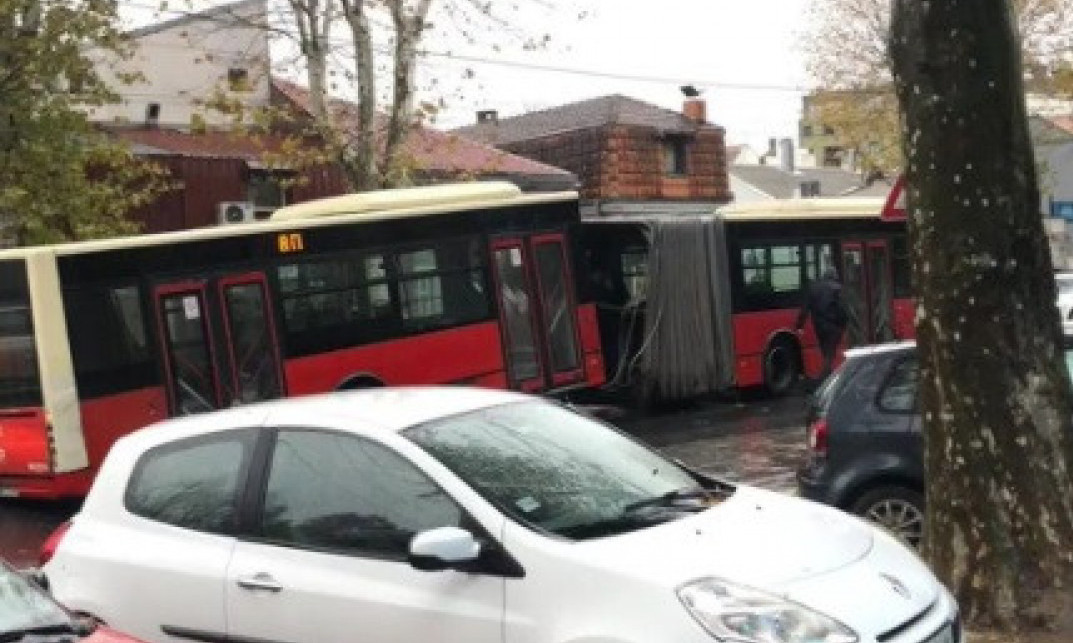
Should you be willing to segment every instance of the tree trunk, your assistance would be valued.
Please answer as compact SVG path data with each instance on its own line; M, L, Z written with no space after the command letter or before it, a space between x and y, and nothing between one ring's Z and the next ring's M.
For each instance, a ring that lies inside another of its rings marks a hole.
M956 593L969 623L1006 629L1057 628L1073 632L1073 486L1071 482L1073 401L1062 355L1051 258L1043 229L1033 155L1027 127L1019 51L1007 0L895 0L891 39L896 88L905 123L904 137L915 286L919 301L917 328L921 365L928 499L925 553L939 577Z
M382 181L384 187L394 187L399 181L401 174L397 159L399 148L410 128L413 117L414 68L416 64L417 48L424 30L426 18L431 5L431 0L420 0L411 15L407 17L403 0L391 0L390 11L396 34L393 82L393 96L381 166L383 174Z
M376 81L372 37L369 20L364 0L342 0L344 15L350 26L355 49L354 53L358 95L359 115L354 144L347 146L341 161L354 191L375 190L380 186L376 158Z

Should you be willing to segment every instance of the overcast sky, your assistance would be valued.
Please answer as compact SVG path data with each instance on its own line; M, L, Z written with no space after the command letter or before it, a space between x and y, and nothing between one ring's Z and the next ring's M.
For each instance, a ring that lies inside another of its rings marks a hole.
M450 79L468 64L478 76L463 88L463 97L454 99L439 125L454 126L472 123L475 109L496 109L505 116L600 95L620 93L678 110L683 99L678 86L689 80L704 92L710 120L726 128L729 141L761 145L769 136L796 136L802 86L808 84L798 44L807 0L589 0L594 14L581 21L564 16L551 29L553 40L547 50L524 55L516 50L499 54L499 59L556 68L599 72L595 75L436 59L428 60L424 73ZM632 80L625 77L638 77L652 80Z
M730 143L747 142L761 148L768 137L796 137L802 87L808 84L798 43L808 0L541 0L536 3L556 7L556 12L524 11L516 15L529 34L551 34L550 46L535 52L524 52L517 42L500 38L501 51L496 54L482 36L476 46L427 37L424 48L455 57L427 56L420 61L424 98L446 97L447 107L435 124L444 129L472 123L477 109L497 109L503 117L616 92L678 110L683 100L678 87L687 81L701 89L708 104L709 120L725 127ZM138 25L173 16L174 7L162 16L143 9L154 0L128 0L124 13L129 24ZM171 4L187 11L221 3L216 0L196 0ZM579 9L589 10L586 18L578 19Z

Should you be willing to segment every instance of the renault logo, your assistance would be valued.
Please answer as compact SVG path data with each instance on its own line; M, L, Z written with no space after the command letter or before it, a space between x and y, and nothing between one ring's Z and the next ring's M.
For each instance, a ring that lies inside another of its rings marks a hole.
M884 573L880 573L880 577L884 579L890 586L892 590L900 596L908 600L913 596L907 586L901 581L893 576Z

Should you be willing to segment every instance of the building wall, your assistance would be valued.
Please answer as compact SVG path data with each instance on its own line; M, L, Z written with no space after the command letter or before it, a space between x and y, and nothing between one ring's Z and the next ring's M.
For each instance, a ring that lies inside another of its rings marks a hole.
M773 201L774 197L765 193L738 177L731 173L729 178L734 204L740 204L753 203L765 201Z
M579 177L581 197L585 199L612 199L728 202L731 198L728 181L724 132L719 127L702 128L689 141L687 163L688 174L684 176L666 176L663 171L663 137L655 129L622 125L616 125L567 132L537 139L501 145L504 150L570 171Z
M242 202L248 199L248 165L243 159L187 157L177 156L152 156L151 161L169 170L172 180L179 188L163 195L152 204L132 213L132 218L143 223L145 233L163 232L217 225L217 208L221 202ZM349 191L341 171L329 167L311 169L303 173L306 180L288 189L288 202L298 202L343 194Z
M247 81L243 91L225 91L228 97L250 107L261 107L269 103L270 60L267 33L256 26L265 21L265 5L260 1L233 5L233 10L223 14L213 14L206 18L185 21L172 27L137 37L134 57L123 62L97 52L97 69L121 97L121 102L91 110L90 117L97 122L141 124L145 122L148 105L156 102L160 107L159 126L188 128L195 113L201 115L209 126L221 127L229 125L232 117L197 105L213 96L216 88L228 88L228 71L232 68L247 69ZM145 80L127 86L117 80L119 71L126 73L140 72Z
M603 163L606 135L603 128L588 128L536 139L498 146L500 149L571 172L577 176L579 181L579 188L582 198L598 198L600 179L600 171Z

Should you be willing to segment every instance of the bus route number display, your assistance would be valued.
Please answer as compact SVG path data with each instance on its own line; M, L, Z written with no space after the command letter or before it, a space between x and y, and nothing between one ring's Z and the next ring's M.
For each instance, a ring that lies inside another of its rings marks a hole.
M280 233L277 237L277 246L279 253L284 254L299 252L303 252L305 249L304 239L302 233Z

